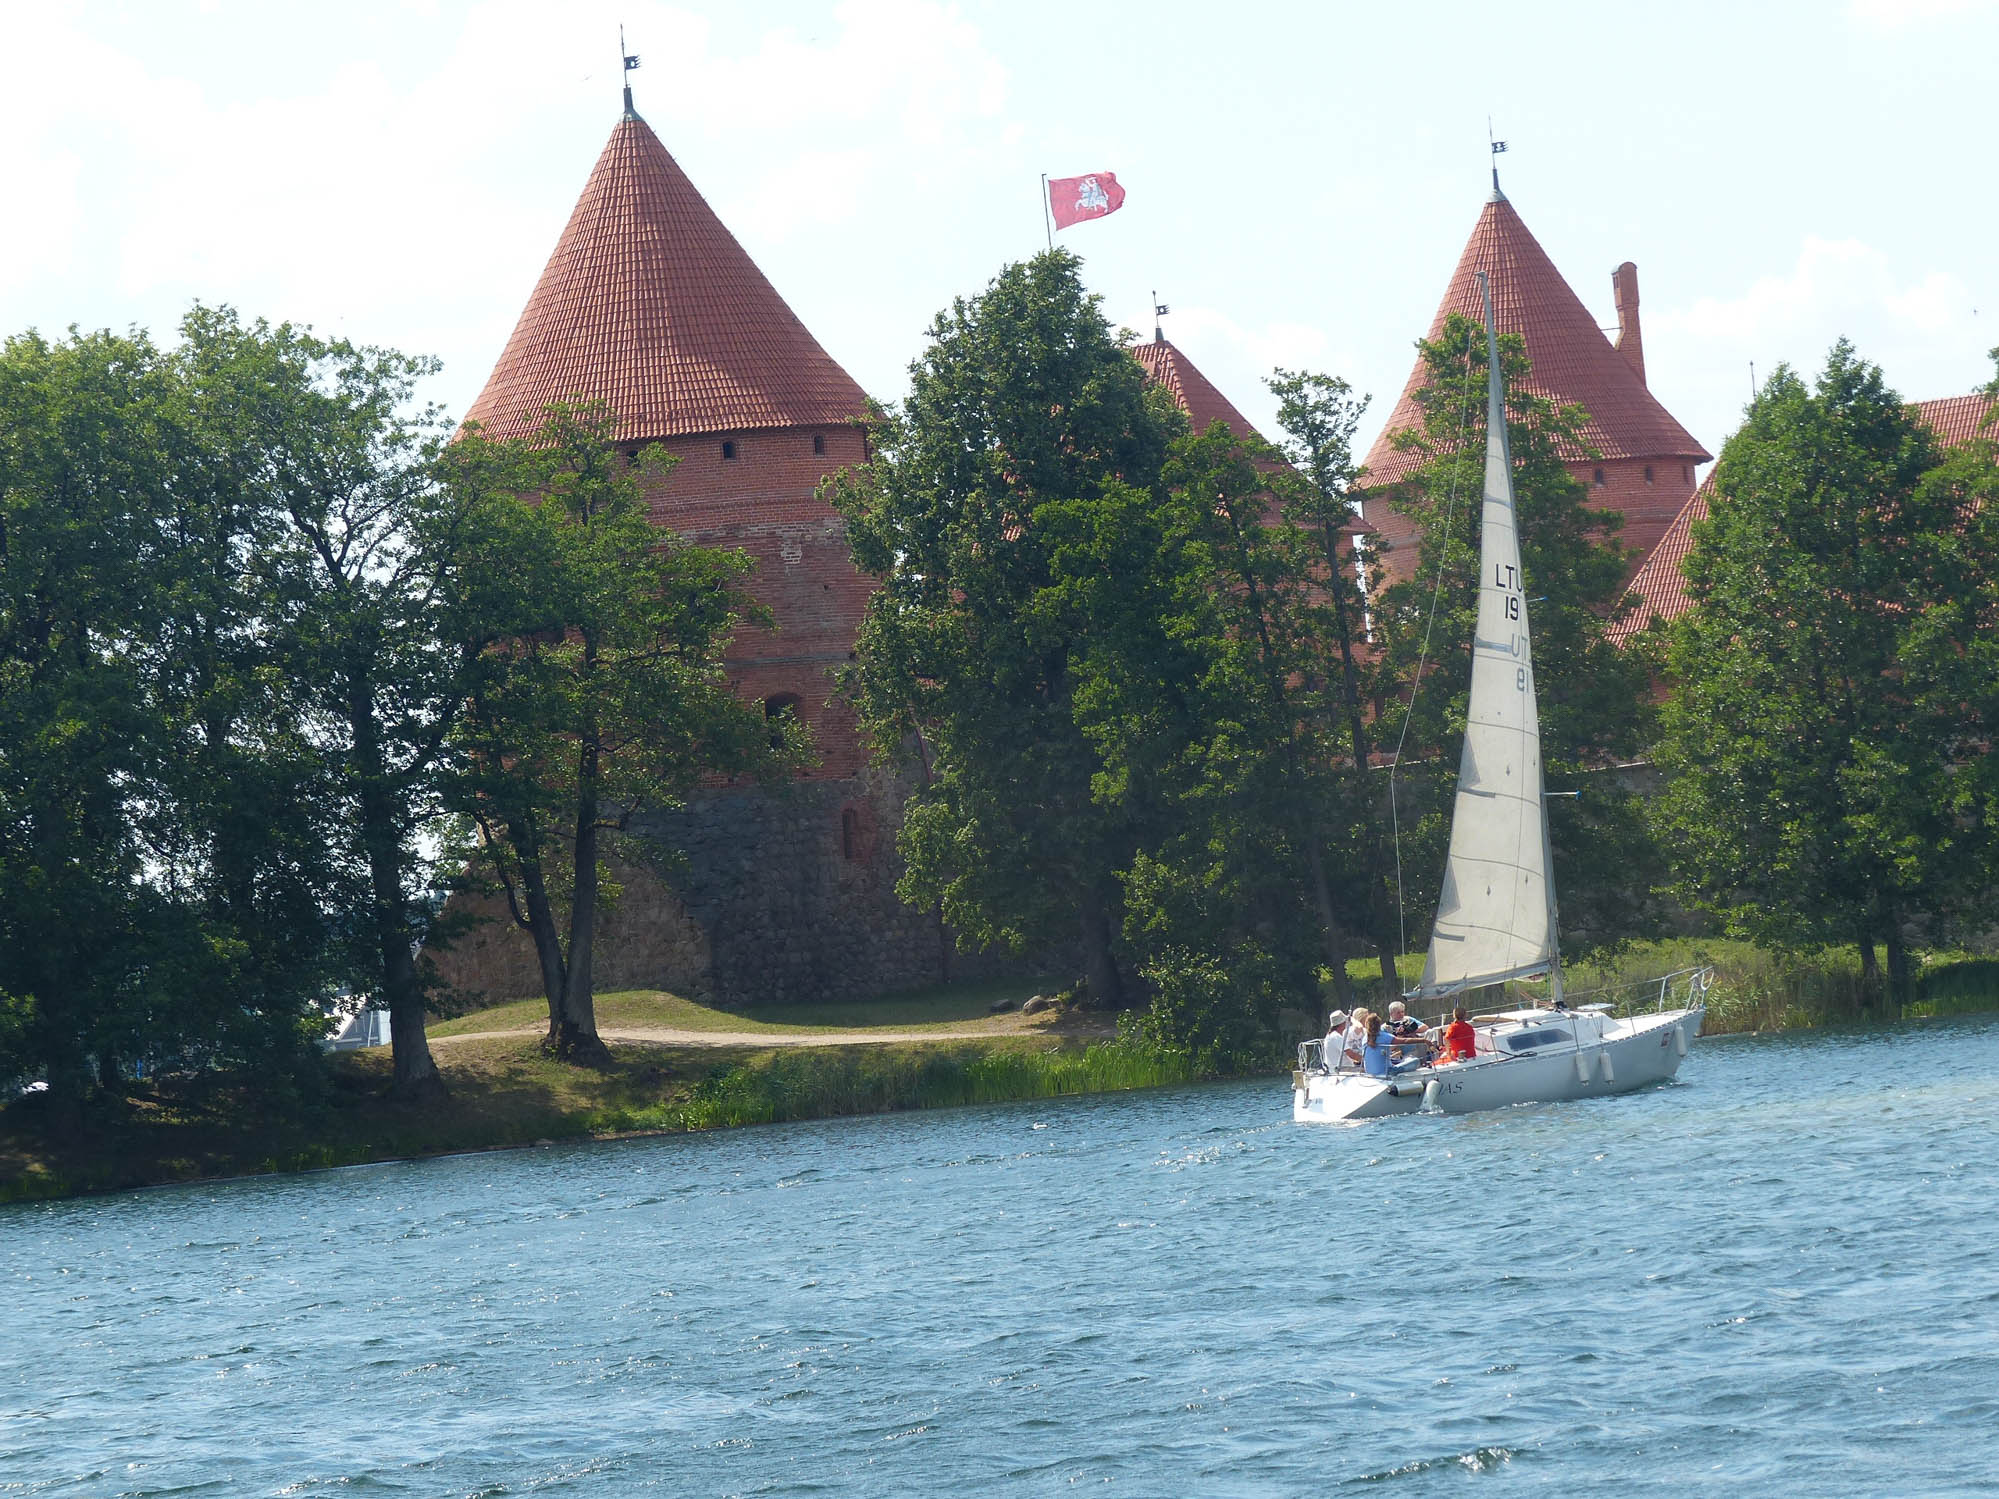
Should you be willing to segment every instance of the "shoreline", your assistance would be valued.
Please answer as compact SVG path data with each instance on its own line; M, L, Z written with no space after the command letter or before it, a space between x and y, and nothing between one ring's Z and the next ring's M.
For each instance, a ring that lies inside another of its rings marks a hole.
M334 1094L286 1122L265 1117L209 1126L164 1120L172 1102L138 1095L126 1118L62 1142L38 1138L20 1123L0 1135L0 1206L475 1154L710 1131L754 1125L1125 1091L1202 1080L1186 1062L1134 1049L1099 1035L1039 1031L1026 1033L773 1039L721 1033L684 1044L615 1039L612 1066L591 1070L540 1058L538 1035L461 1035L439 1059L451 1099L426 1108L395 1104L380 1096L390 1061L386 1047L331 1058Z

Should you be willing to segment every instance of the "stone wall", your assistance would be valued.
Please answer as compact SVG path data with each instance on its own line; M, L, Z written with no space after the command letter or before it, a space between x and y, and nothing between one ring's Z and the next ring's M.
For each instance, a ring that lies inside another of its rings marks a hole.
M601 920L596 947L596 989L659 988L730 1006L848 1000L1004 971L1010 964L957 952L934 913L911 909L894 894L902 867L894 849L894 829L900 825L902 790L893 778L873 770L839 780L798 781L780 789L717 788L701 792L684 809L645 818L633 832L685 857L664 876L626 862L611 866L623 893ZM453 910L488 918L431 957L440 976L465 1000L485 1004L541 994L529 938L506 918L503 899L459 897Z

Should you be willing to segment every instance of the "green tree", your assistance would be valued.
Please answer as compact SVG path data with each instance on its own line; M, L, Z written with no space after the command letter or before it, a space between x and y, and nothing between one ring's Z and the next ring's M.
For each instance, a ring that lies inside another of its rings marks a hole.
M1355 493L1359 470L1352 453L1352 439L1368 403L1343 380L1321 374L1277 370L1267 383L1279 402L1277 417L1288 467L1273 474L1284 520L1299 533L1293 545L1308 584L1308 637L1317 643L1303 667L1305 684L1316 694L1318 711L1331 720L1323 730L1335 747L1343 728L1349 822L1355 831L1343 897L1375 948L1384 992L1400 991L1394 958L1400 942L1393 856L1381 806L1387 778L1372 771L1376 740L1367 707L1372 675L1364 643L1369 629L1362 557L1353 540L1358 514Z
M651 524L639 480L641 471L663 471L667 459L657 448L630 459L610 442L614 418L601 407L557 406L534 439L497 450L473 437L459 444L468 465L512 465L511 496L491 502L476 516L476 585L467 590L458 635L478 664L453 742L461 764L453 802L478 822L485 861L506 892L510 916L533 940L549 1006L548 1050L587 1063L605 1058L594 1015L594 940L604 889L603 848L645 811L676 805L708 776L750 773L778 777L806 756L802 730L774 733L758 706L735 697L723 672L722 651L738 622L769 620L742 589L755 564L746 554L697 547Z
M1651 655L1646 643L1620 650L1608 628L1627 606L1628 555L1616 539L1621 516L1587 505L1587 491L1565 466L1574 456L1589 456L1583 408L1560 406L1528 390L1525 345L1517 335L1500 336L1523 566L1530 591L1545 784L1552 791L1577 793L1551 804L1551 839L1556 861L1565 949L1576 952L1643 933L1649 924L1650 893L1665 876L1638 797L1609 772L1651 744ZM1419 343L1426 383L1417 393L1423 424L1397 437L1423 460L1406 478L1377 496L1414 521L1417 531L1416 567L1408 579L1377 578L1371 613L1379 656L1374 692L1384 745L1403 747L1396 772L1401 871L1412 944L1426 930L1438 897L1468 691L1476 592L1484 439L1486 347L1482 325L1453 313L1437 338Z
M827 493L845 517L856 563L882 582L869 604L846 685L880 754L934 754L934 774L910 794L898 846L907 866L899 890L912 904L939 905L950 924L979 947L1048 952L1078 945L1096 1002L1118 1006L1128 995L1117 952L1123 902L1118 876L1141 841L1131 799L1102 800L1092 793L1101 758L1075 720L1076 661L1095 627L1058 583L1042 509L1053 502L1125 504L1132 493L1158 498L1168 442L1185 424L1164 391L1152 387L1082 287L1076 258L1056 250L1005 268L978 297L957 300L932 323L929 349L911 366L911 394L900 409L879 414L870 462L831 481Z
M1718 461L1708 519L1696 526L1685 569L1695 607L1673 625L1662 763L1669 777L1658 815L1685 898L1723 915L1731 930L1772 945L1854 943L1871 979L1883 944L1894 997L1908 998L1911 975L1905 932L1918 915L1944 915L1983 884L1990 820L1978 794L1990 739L1975 710L1991 705L1992 525L1978 497L1992 490L1973 453L1955 474L1938 476L1935 436L1843 339L1812 386L1783 366L1767 381Z
M309 744L334 822L334 843L358 892L343 914L355 984L390 1013L396 1097L423 1101L445 1092L425 1036L426 988L415 957L433 910L445 739L463 700L478 648L455 638L450 625L469 576L464 566L468 520L484 501L481 466L446 459L451 424L434 408L413 405L415 386L435 362L316 336L290 325L246 324L229 311L197 310L183 327L183 360L201 394L203 434L251 519L254 548L243 558L261 593L261 630L287 683L308 694ZM261 815L246 788L229 815Z
M1147 1024L1158 1039L1233 1063L1256 1049L1284 1000L1316 1010L1318 966L1343 975L1346 935L1327 867L1341 841L1326 824L1327 758L1299 681L1306 617L1293 532L1272 522L1267 447L1241 441L1220 423L1176 441L1163 471L1164 495L1114 485L1087 499L1046 503L1036 522L1051 544L1052 590L1067 614L1092 623L1074 656L1074 718L1103 763L1092 785L1098 804L1124 813L1140 842L1122 875L1126 941L1150 990Z
M207 419L217 395L196 354L206 314L194 315L183 348L163 357L143 337L94 334L51 345L32 335L11 342L0 362L0 572L0 974L13 1019L0 1073L43 1069L67 1118L91 1087L116 1096L129 1063L250 1067L266 1085L301 1072L336 968L341 870L301 689L278 658L272 611L255 569L267 537L234 453Z

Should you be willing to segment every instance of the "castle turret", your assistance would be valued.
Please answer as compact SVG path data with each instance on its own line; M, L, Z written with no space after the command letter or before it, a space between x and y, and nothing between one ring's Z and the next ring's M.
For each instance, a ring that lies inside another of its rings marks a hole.
M1571 289L1505 196L1496 189L1482 211L1427 335L1436 339L1451 312L1481 318L1476 272L1487 271L1498 330L1523 335L1531 367L1526 387L1559 403L1581 405L1590 416L1582 434L1596 456L1581 451L1565 454L1571 472L1591 487L1590 503L1622 513L1621 544L1633 553L1633 567L1652 550L1694 490L1694 467L1712 457L1664 408L1645 385L1636 266L1627 261L1613 273L1619 333L1614 345ZM1391 486L1417 465L1418 456L1393 446L1395 432L1422 425L1415 397L1426 376L1420 359L1390 419L1367 456L1365 484L1371 491ZM1367 519L1392 571L1405 575L1412 562L1413 531L1406 520L1378 502L1369 505Z
M733 681L773 712L797 712L812 728L823 759L817 777L852 776L864 760L848 713L830 703L830 669L848 659L870 587L851 564L841 519L813 494L828 471L864 460L864 393L796 317L642 119L630 110L614 129L489 381L467 414L495 437L515 437L535 429L550 401L603 400L616 414L615 441L632 449L659 441L679 462L648 494L656 521L701 544L746 549L758 562L753 591L774 613L777 629L739 634L728 663Z

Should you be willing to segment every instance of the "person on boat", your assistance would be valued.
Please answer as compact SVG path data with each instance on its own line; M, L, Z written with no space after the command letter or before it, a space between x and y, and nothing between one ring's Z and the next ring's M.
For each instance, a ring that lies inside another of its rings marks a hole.
M1420 1058L1397 1060L1394 1055L1396 1040L1381 1016L1368 1014L1366 1024L1366 1034L1361 1053L1362 1066L1367 1075L1375 1077L1387 1077L1420 1065Z
M1342 1055L1345 1062L1357 1067L1363 1062L1363 1051L1367 1038L1367 1024L1371 1017L1370 1012L1364 1008L1357 1008L1352 1014L1343 1039Z
M1321 1046L1321 1062L1325 1070L1329 1072L1337 1070L1343 1056L1349 1017L1347 1011L1336 1009L1329 1014L1327 1031Z
M1443 1041L1442 1062L1466 1061L1473 1060L1476 1055L1476 1033L1468 1018L1465 1006L1456 1006L1451 1024L1445 1027L1442 1036Z
M1387 1020L1388 1027L1398 1039L1407 1040L1422 1038L1427 1035L1427 1030L1418 1019L1408 1015L1404 1001L1396 1000L1389 1004Z

